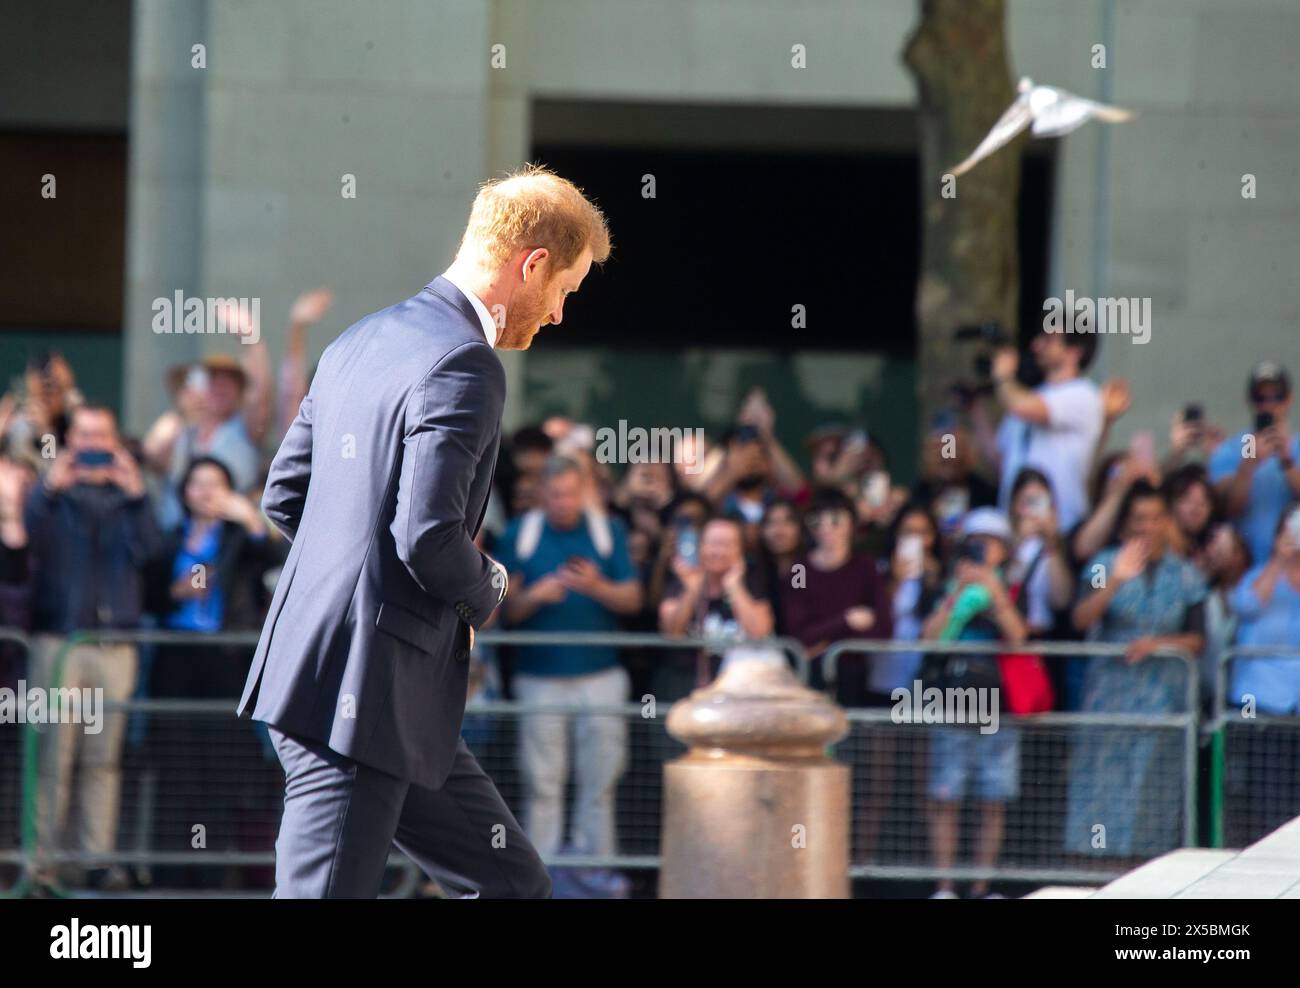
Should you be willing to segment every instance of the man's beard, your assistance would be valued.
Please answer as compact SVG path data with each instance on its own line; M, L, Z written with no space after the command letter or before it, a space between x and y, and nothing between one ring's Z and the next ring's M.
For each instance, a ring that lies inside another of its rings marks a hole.
M517 301L506 313L505 323L499 334L498 347L505 349L527 350L539 328L547 310L543 301L544 285L535 295Z

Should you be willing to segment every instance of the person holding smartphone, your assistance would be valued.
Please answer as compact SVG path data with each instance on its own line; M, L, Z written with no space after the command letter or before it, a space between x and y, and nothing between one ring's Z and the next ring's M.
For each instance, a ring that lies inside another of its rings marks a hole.
M1291 402L1291 384L1288 372L1278 363L1267 361L1255 366L1249 381L1248 398L1254 412L1253 427L1225 441L1216 449L1209 462L1210 477L1222 499L1228 516L1233 519L1246 540L1254 559L1265 559L1271 554L1274 534L1279 519L1300 496L1300 438L1291 434L1288 419Z
M956 862L959 842L961 806L969 791L980 805L979 833L975 842L975 867L995 867L1005 831L1007 804L1020 796L1020 727L1001 722L991 734L968 726L936 725L929 732L929 764L927 792L930 802L930 832L932 859L936 869L950 869ZM923 640L1002 641L1015 648L1026 640L1030 631L1011 594L1004 570L1010 559L1013 532L1005 515L988 507L972 510L962 522L952 577L922 627ZM942 688L945 678L958 667L971 670L972 679L1000 683L996 656L963 656L954 661L937 652L936 661L926 660L920 674L926 685ZM971 898L1002 897L990 891L988 879L978 879L970 888ZM958 898L951 879L940 880L931 898Z
M1031 638L1051 638L1056 624L1056 614L1067 609L1073 597L1074 578L1067 561L1067 551L1059 529L1056 508L1050 481L1041 471L1026 467L1016 476L1011 496L1013 537L1011 558L1008 564L1008 578L1024 598L1021 609L1030 624Z
M84 403L72 412L65 445L26 501L25 518L34 575L32 679L43 688L102 689L105 702L126 702L135 690L138 659L135 644L74 644L57 668L67 635L76 630L138 629L144 601L146 567L160 554L162 543L145 491L140 468L122 444L112 409ZM108 713L99 733L84 732L81 724L63 723L42 733L37 808L38 828L37 881L51 885L57 876L40 859L54 849L74 800L85 822L77 829L76 850L106 860L116 847L120 785L120 760L126 725L125 714ZM120 889L126 885L125 873L116 866L95 865L86 877L92 887Z
M509 575L503 617L510 629L545 632L612 632L620 630L622 619L640 611L643 590L628 553L626 527L620 518L593 515L585 510L586 478L577 459L556 453L547 460L542 470L542 510L513 520L500 539L497 558ZM585 853L604 857L616 853L614 798L627 759L627 722L623 717L585 710L573 715L528 712L520 717L520 759L528 792L524 808L524 829L539 853L547 857L562 853L565 828L565 793L571 771L576 791L572 845ZM631 682L616 647L551 644L515 647L514 697L531 708L561 705L598 708L626 702Z
M765 639L773 634L775 624L774 613L761 572L745 558L742 522L736 517L712 517L696 535L693 529L684 529L678 537L677 552L671 563L672 573L659 609L659 631L667 637L690 636L737 643ZM719 672L730 649L722 647L710 653L697 649L683 649L680 653L668 652L661 661L655 677L655 697L660 704L671 703L689 694L692 688L707 685Z
M1236 644L1245 647L1277 646L1279 655L1237 658L1230 667L1231 681L1227 702L1240 710L1250 701L1257 710L1276 716L1293 716L1300 711L1300 656L1286 653L1300 642L1300 506L1291 508L1278 524L1271 554L1248 572L1232 593L1231 603L1238 620ZM1266 723L1248 733L1245 750L1229 764L1229 785L1246 790L1245 832L1239 836L1246 843L1256 840L1300 813L1300 790L1290 769L1300 758L1300 737L1293 728Z

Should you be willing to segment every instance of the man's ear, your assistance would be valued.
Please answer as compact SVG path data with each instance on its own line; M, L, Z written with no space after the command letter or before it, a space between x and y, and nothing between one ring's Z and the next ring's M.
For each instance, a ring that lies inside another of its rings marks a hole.
M535 270L545 259L549 257L549 253L545 247L539 247L530 252L525 258L522 265L521 272L523 280L526 283L531 274L540 274Z

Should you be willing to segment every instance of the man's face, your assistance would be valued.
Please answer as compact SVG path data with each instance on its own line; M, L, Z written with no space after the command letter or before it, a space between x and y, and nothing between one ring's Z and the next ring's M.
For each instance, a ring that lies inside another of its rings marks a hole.
M574 527L578 522L581 513L583 484L580 474L577 470L568 470L547 479L543 487L543 508L548 519L554 527L566 529Z
M701 567L705 572L717 575L723 574L735 566L742 559L742 539L738 526L730 521L714 520L706 525L700 539L699 554Z
M543 325L558 325L562 322L564 302L567 295L578 290L592 265L592 251L587 247L571 267L555 272L549 271L549 253L539 258L536 251L522 262L515 275L520 281L505 314L505 325L500 327L496 348L510 350L525 350L529 348L534 337Z
M539 448L524 448L515 452L513 459L514 464L517 470L521 475L534 476L540 475L549 453L547 450Z
M238 375L222 372L210 373L206 397L209 412L216 418L223 420L230 418L236 414L241 404L243 393L243 382Z
M1032 341L1030 347L1042 371L1049 373L1060 368L1067 359L1068 348L1061 333L1039 333Z
M82 452L114 453L119 445L115 419L109 412L93 409L76 411L69 429L66 440L67 451L65 455L76 457ZM83 482L95 484L106 483L111 475L111 465L90 467L79 465L76 469L76 477Z
M95 410L84 410L76 413L67 434L66 444L70 452L75 453L86 451L110 452L117 448L117 431L113 416L105 411Z
M1283 421L1287 418L1291 401L1288 391L1281 384L1269 382L1259 385L1252 391L1251 398L1252 407L1256 414L1263 412L1270 412L1277 422Z
M757 440L733 440L728 448L728 457L733 458L737 486L746 489L752 489L762 485L768 478L770 471L770 463L765 447Z

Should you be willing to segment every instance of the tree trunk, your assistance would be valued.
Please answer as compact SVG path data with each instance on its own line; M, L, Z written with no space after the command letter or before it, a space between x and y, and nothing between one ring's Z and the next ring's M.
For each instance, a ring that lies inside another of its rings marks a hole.
M1017 217L1023 135L957 179L948 179L949 197L944 197L945 174L973 150L1016 96L1008 65L1005 34L1005 0L920 0L920 22L903 55L919 87L921 165L922 255L916 302L918 329L918 394L923 430L947 401L952 384L971 380L975 347L953 342L953 330L962 325L995 319L1013 336L1017 334L1019 283L1017 240Z

